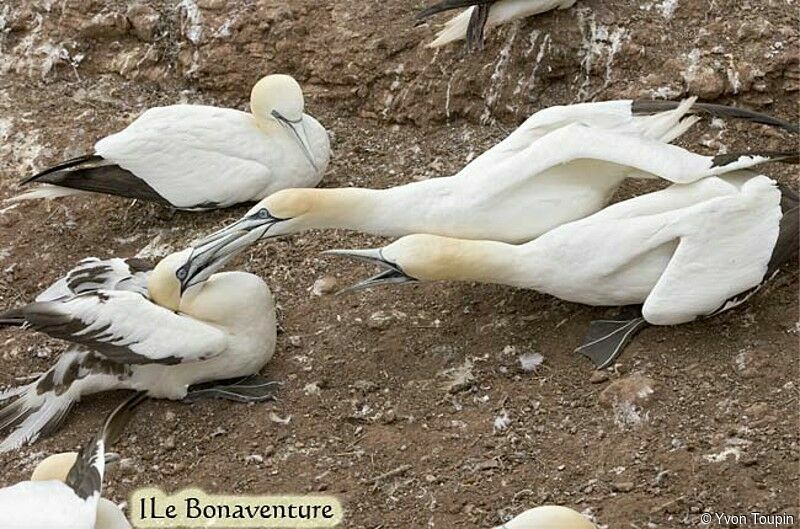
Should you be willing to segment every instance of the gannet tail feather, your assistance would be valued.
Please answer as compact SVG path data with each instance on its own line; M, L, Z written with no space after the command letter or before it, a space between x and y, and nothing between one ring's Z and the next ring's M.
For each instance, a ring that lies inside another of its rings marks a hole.
M418 12L416 16L417 20L424 20L436 14L447 11L470 6L492 4L497 0L443 0Z
M6 200L9 202L16 202L32 200L49 199L53 199L62 198L68 196L87 194L89 193L86 191L57 186L49 184L42 184L33 190L11 197Z
M81 396L81 387L76 382L93 378L92 384L96 390L103 385L97 376L86 368L84 361L91 356L90 352L82 350L70 350L61 355L56 365L31 384L5 391L4 396L16 398L0 409L0 430L13 429L9 435L0 442L0 452L6 452L34 442L41 437L45 437L58 430L69 411Z
M109 161L98 155L89 155L73 159L45 170L21 181L20 185L35 183L49 184L63 188L67 188L85 192L91 192L121 196L126 198L137 199L158 203L167 206L172 205L146 182L129 171ZM35 196L29 198L39 198Z
M778 151L754 151L750 152L729 153L715 156L713 159L713 167L724 167L733 164L737 164L739 161L747 158L752 159L762 159L755 163L762 163L777 162L787 164L796 164L800 163L800 153L789 151L784 152Z
M800 125L762 113L747 109L715 104L693 102L692 113L705 113L717 118L740 119L783 129L793 133L800 133ZM676 101L661 101L635 100L632 107L634 115L649 114L675 109L683 103Z

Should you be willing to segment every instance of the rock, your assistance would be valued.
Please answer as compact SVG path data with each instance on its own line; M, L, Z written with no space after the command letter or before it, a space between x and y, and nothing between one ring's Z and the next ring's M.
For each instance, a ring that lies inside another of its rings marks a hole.
M608 385L601 393L599 397L600 404L609 407L622 403L640 406L650 401L655 391L656 386L654 381L648 377L638 374L634 374L615 381Z
M753 404L744 410L744 414L751 420L756 421L760 420L767 416L769 412L769 406L763 402Z
M367 327L376 330L386 330L395 322L403 320L407 317L405 313L395 310L389 311L378 311L370 315L369 319L367 321Z
M139 39L145 42L152 42L156 40L160 21L160 16L158 12L150 6L142 4L133 4L127 11L126 16L131 26L133 34Z
M597 370L592 373L589 380L591 384L600 384L605 382L609 380L608 373L605 371Z
M128 19L120 13L112 12L107 12L103 13L99 13L83 24L81 26L79 32L86 37L96 39L109 39L121 37L126 33L129 27Z
M375 383L371 381L367 380L358 380L353 383L353 387L360 392L365 395L371 393L373 393L379 389L379 386Z
M248 464L258 464L263 463L264 459L262 455L256 454L252 454L245 457L245 463Z
M612 483L611 487L613 491L618 492L624 493L631 492L634 488L634 483L629 481L618 482Z
M315 395L319 395L321 391L319 386L317 382L306 384L303 390L306 396L310 396Z
M317 296L321 296L333 293L338 290L338 281L335 277L328 275L320 278L315 281L311 289L313 295Z
M171 450L175 449L176 444L175 443L175 437L172 435L170 435L161 442L161 447L167 450Z
M722 95L726 87L725 78L713 68L709 66L702 66L686 78L688 91L691 95L696 95L703 100L713 100Z
M289 342L292 347L298 348L302 347L302 340L301 336L293 335L289 337Z

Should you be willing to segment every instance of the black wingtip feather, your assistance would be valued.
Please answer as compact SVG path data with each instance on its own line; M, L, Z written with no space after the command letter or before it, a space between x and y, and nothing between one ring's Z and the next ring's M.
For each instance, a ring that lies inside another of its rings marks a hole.
M693 113L706 113L714 117L745 120L783 129L795 134L800 132L800 125L766 114L747 109L716 104L695 102L692 107ZM675 109L682 103L678 101L666 101L634 100L632 110L635 115L656 113Z
M419 21L426 19L436 14L456 9L478 5L494 4L496 0L444 0L418 12L415 18Z
M77 169L86 164L95 164L104 160L101 156L92 154L94 155L85 155L70 159L48 168L38 173L24 179L19 182L20 186L39 181L46 182L48 181L43 177L62 171L72 169Z

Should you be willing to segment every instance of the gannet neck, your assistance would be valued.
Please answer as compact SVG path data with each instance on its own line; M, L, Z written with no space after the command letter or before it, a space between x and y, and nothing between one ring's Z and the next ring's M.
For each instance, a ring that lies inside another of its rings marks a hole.
M408 232L401 228L409 223L408 216L414 216L414 210L395 188L380 190L361 188L342 188L326 189L311 188L307 189L290 189L279 191L261 202L274 217L282 219L291 219L281 227L277 227L281 234L294 233L308 229L347 229L382 235L403 235Z
M129 529L132 527L122 512L116 504L104 498L100 498L98 501L95 525L95 529Z
M31 481L49 481L54 480L64 482L70 470L76 462L78 455L76 452L68 452L55 454L48 457L41 461L34 470L31 477Z
M456 239L429 235L411 235L400 239L383 249L384 258L400 266L404 273L416 279L426 281L436 281L440 280L494 283L530 288L535 288L535 276L529 272L530 262L521 262L523 256L522 247L494 241L480 241Z
M180 304L180 312L196 319L223 327L232 332L238 329L246 329L260 322L274 321L274 304L272 296L265 282L255 275L241 272L224 272L213 275L204 282L189 288L183 295Z

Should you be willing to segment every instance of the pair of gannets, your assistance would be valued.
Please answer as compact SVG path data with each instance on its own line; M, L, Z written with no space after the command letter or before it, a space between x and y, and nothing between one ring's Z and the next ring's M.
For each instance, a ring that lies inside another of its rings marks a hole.
M540 506L524 512L502 525L496 527L493 529L597 529L595 525L582 515L573 510L566 507L558 506Z
M515 20L557 9L566 9L574 5L577 0L443 0L418 13L417 19L421 21L441 12L467 7L464 11L447 22L434 41L427 45L431 48L440 47L452 42L466 39L468 49L482 48L485 30Z
M63 453L50 456L37 465L30 480L0 489L0 527L10 529L130 529L130 525L121 510L112 502L101 497L103 477L106 463L114 460L111 454L107 452L108 446L115 442L130 419L134 409L146 398L140 393L131 397L109 415L100 434L95 437L77 453Z
M256 275L240 272L214 273L224 261L211 265L202 276L193 278L191 285L181 279L180 267L189 255L189 250L166 256L154 269L142 261L117 259L84 261L37 297L36 302L0 313L0 324L33 329L75 345L61 355L54 366L33 383L2 392L0 401L12 401L0 410L0 430L17 426L0 445L0 451L13 449L56 430L72 406L85 395L117 389L144 391L149 397L172 399L215 397L247 402L268 399L270 383L255 375L273 356L276 339L275 303L266 284ZM241 379L204 388L195 386L229 379Z
M229 257L256 241L313 229L341 228L394 237L420 233L465 239L493 240L514 243L525 243L560 225L591 215L605 206L625 178L661 178L682 184L782 157L768 154L701 156L664 143L681 136L698 118L689 112L711 112L717 116L746 119L785 128L794 126L764 115L726 107L698 104L691 98L682 103L615 101L548 108L536 113L499 144L488 150L452 177L431 179L386 189L342 188L334 189L286 189L264 199L238 221L194 244L195 249L185 266L188 275L202 274L207 261L214 263L227 253Z
M495 241L471 241L428 235L410 235L382 248L366 250L335 250L331 253L376 263L386 271L356 285L352 288L423 281L455 280L495 283L537 290L568 301L597 306L641 306L634 317L592 322L583 345L576 350L590 358L601 368L610 365L637 331L646 325L675 325L718 314L741 304L777 273L780 266L798 254L798 197L791 189L779 188L771 178L748 171L738 171L724 177L710 177L688 185L677 185L614 204L591 216L557 227L529 243L518 246Z
M149 109L125 129L96 143L93 153L64 162L24 180L23 184L34 183L45 184L15 199L53 198L87 192L98 192L154 202L177 209L210 209L257 201L281 189L293 187L313 187L319 183L329 163L330 145L327 133L317 120L305 114L303 93L297 82L288 75L271 75L259 80L251 90L250 114L232 109L198 105L174 105Z

